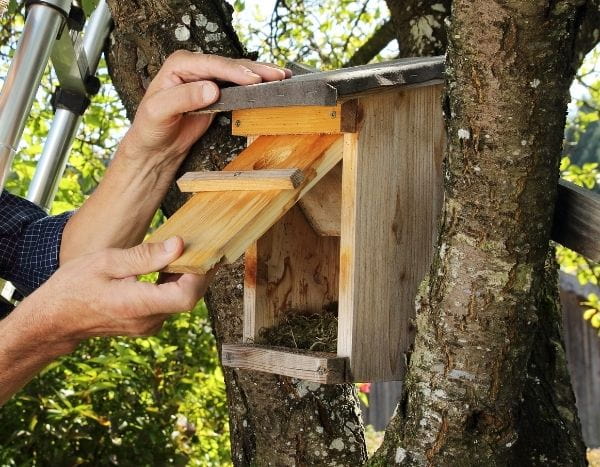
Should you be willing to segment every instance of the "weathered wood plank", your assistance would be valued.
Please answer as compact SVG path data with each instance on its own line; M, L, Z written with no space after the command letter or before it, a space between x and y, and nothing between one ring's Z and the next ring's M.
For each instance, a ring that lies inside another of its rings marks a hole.
M290 190L210 192L197 193L159 228L147 241L153 242L164 240L174 235L182 236L186 248L182 256L166 268L166 272L182 272L205 273L219 263L235 261L248 247L262 235L316 183L341 160L343 143L340 135L295 135L289 136L260 136L224 169L238 171L296 167L305 174L305 179L296 189Z
M342 167L341 162L333 169L300 200L299 204L313 228L319 235L328 236L340 236L341 213Z
M282 375L324 384L337 384L346 382L346 359L338 357L334 354L303 351L293 351L288 349L245 344L238 345L224 344L222 348L222 362L224 366L256 371L260 371Z
M444 129L441 107L441 85L391 94L370 96L359 100L364 109L364 122L359 134L344 134L341 233L340 294L338 324L338 355L349 357L352 381L372 381L401 379L405 371L406 359L413 337L412 321L415 314L414 302L418 286L429 268L434 248L438 214L441 208Z
M263 107L300 106L310 105L315 106L331 106L342 100L352 97L397 87L438 84L443 80L444 64L443 57L421 57L395 60L383 63L359 66L332 71L302 74L283 81L259 84L250 86L235 86L222 89L220 99L214 104L198 112L204 113Z
M177 180L177 185L182 192L230 191L246 191L285 190L297 188L305 177L300 169L271 169L247 171L219 171L189 172L185 174Z
M254 342L259 335L260 330L277 324L285 314L300 311L318 313L338 301L339 251L339 238L319 236L311 227L299 207L295 206L247 250L245 256L244 300L244 342Z
M600 195L591 191L587 190L567 181L561 180L559 183L552 235L552 239L564 246L569 248L594 261L600 262Z
M232 134L241 136L256 135L314 134L330 134L356 131L358 121L355 100L333 106L302 106L280 107L234 110L232 117Z

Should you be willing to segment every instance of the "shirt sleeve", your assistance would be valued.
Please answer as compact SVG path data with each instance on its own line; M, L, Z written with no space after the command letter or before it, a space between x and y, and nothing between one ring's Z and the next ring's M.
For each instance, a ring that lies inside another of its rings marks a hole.
M5 279L11 281L21 293L28 294L43 284L58 267L59 263L59 253L63 230L72 212L64 213L57 216L48 216L43 209L28 201L3 191L0 197L0 276Z

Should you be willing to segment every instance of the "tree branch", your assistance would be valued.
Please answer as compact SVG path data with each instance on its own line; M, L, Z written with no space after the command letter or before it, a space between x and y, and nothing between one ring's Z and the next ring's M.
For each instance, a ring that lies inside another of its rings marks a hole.
M395 38L395 34L394 27L391 21L387 21L372 35L370 39L359 48L343 67L348 67L366 64L370 61Z

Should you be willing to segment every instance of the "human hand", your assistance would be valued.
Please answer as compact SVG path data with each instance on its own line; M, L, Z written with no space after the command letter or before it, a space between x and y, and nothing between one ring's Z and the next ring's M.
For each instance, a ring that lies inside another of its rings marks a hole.
M177 167L192 145L207 129L212 121L213 114L192 114L186 113L206 107L219 99L220 91L214 80L228 81L241 85L255 84L266 81L282 80L291 76L291 71L268 64L259 63L244 59L231 59L214 55L201 54L180 50L170 56L150 84L139 106L133 123L122 144L128 147L128 156L159 165L170 163Z
M30 326L36 326L41 340L50 338L52 342L76 344L86 338L96 336L145 336L153 334L159 330L166 319L173 313L192 309L205 291L213 275L201 276L191 274L171 275L166 282L154 284L136 281L136 275L149 273L161 269L181 255L184 243L178 236L161 243L145 243L129 249L107 249L77 258L60 267L50 279L19 306L13 314L30 312L27 321Z

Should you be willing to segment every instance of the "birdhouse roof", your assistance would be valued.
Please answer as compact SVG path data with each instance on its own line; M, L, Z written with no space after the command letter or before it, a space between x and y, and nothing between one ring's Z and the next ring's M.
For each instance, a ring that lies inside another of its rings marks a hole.
M439 83L443 80L444 64L443 57L423 57L394 60L382 63L372 64L330 71L300 74L286 80L246 86L223 87L219 101L201 112L215 112L265 107L310 106L333 106L344 100L361 95L381 92L392 87L416 86Z

